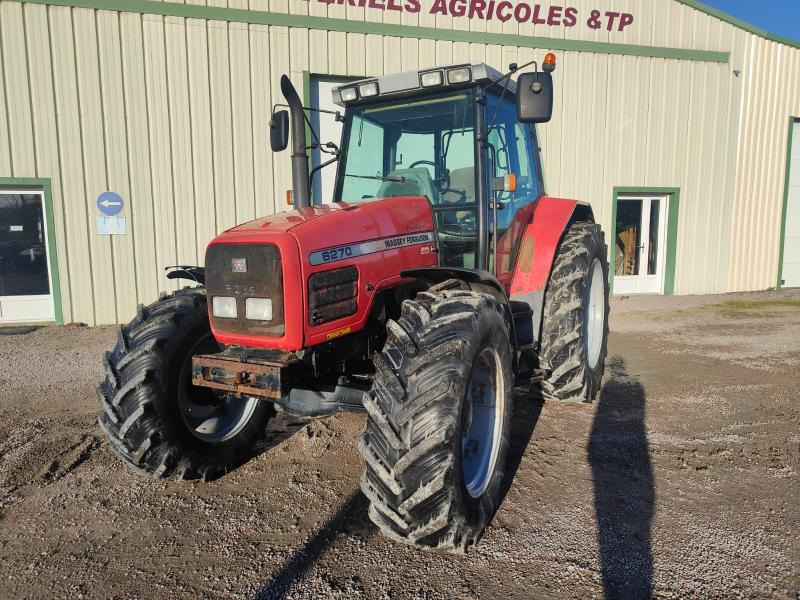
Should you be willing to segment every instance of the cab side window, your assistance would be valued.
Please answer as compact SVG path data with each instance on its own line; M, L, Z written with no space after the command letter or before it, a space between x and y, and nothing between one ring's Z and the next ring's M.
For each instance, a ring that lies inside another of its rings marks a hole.
M350 144L350 151L346 157L348 171L357 174L343 180L341 200L354 202L374 197L376 193L376 188L381 184L379 178L384 174L384 166L383 162L385 133L384 128L377 124L360 116L354 116Z
M489 123L497 111L496 124L489 134L488 140L494 149L494 177L501 177L512 172L516 175L517 183L516 191L510 192L499 192L496 196L498 203L498 233L505 231L514 219L516 212L541 195L533 144L533 139L530 124L517 122L515 103L509 98L503 98L498 111L499 98L491 93L487 99L487 119Z
M497 204L497 241L492 239L491 266L499 278L511 275L522 234L531 216L532 204L542 193L535 151L533 130L529 124L517 122L515 102L509 98L500 99L494 93L487 96L487 121L490 125L496 112L495 124L489 133L488 140L493 149L489 154L489 176L500 177L510 174L516 175L516 190L509 192L502 191L494 193L494 200ZM489 210L490 233L493 229L494 210ZM498 268L494 269L495 244Z

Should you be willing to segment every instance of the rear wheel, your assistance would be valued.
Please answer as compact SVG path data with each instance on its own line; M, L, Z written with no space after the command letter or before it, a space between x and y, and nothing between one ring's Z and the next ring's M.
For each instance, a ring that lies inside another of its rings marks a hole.
M540 359L541 366L550 370L550 375L541 383L544 399L572 402L591 402L599 390L604 368L608 331L608 276L607 251L600 226L594 223L576 222L571 225L562 239L553 267L545 298Z
M274 406L249 396L238 397L191 384L191 359L193 355L216 352L220 349L210 330L204 289L184 289L141 309L131 324L120 328L116 348L104 356L106 376L97 388L102 410L99 416L100 425L107 435L112 449L125 463L139 471L157 477L181 479L212 479L236 466L249 456L264 434L267 421L274 413Z
M364 401L368 414L367 426L359 446L367 464L361 488L370 501L369 516L385 535L395 540L425 547L461 552L480 538L499 505L509 439L512 404L512 351L502 305L489 295L460 289L460 281L451 280L404 302L401 319L388 323L388 338L383 351L375 356L376 373L373 386Z

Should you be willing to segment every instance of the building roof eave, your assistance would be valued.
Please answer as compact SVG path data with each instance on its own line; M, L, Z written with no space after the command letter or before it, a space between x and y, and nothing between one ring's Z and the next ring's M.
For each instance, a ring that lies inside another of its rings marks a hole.
M800 49L800 41L771 33L763 29L742 20L720 10L709 6L697 0L675 0L678 2L721 20L733 26L772 41Z

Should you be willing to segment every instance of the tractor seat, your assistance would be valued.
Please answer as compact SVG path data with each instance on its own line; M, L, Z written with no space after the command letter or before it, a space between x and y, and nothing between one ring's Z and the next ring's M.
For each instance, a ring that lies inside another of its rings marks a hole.
M377 197L381 198L405 196L426 196L431 204L435 204L438 199L438 195L435 190L433 181L427 168L421 167L419 168L394 170L387 175L389 177L404 177L404 182L394 181L385 181L378 190Z
M455 169L450 172L450 186L448 190L441 194L441 199L443 203L460 203L473 202L475 199L475 171L474 167L464 167L466 168Z

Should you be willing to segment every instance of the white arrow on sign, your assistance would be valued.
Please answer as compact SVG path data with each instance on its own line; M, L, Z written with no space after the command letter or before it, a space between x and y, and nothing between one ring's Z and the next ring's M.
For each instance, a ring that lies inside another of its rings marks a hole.
M111 200L105 199L101 201L100 200L99 204L107 208L107 207L112 206L118 206L122 205L122 202L118 201L113 201Z

